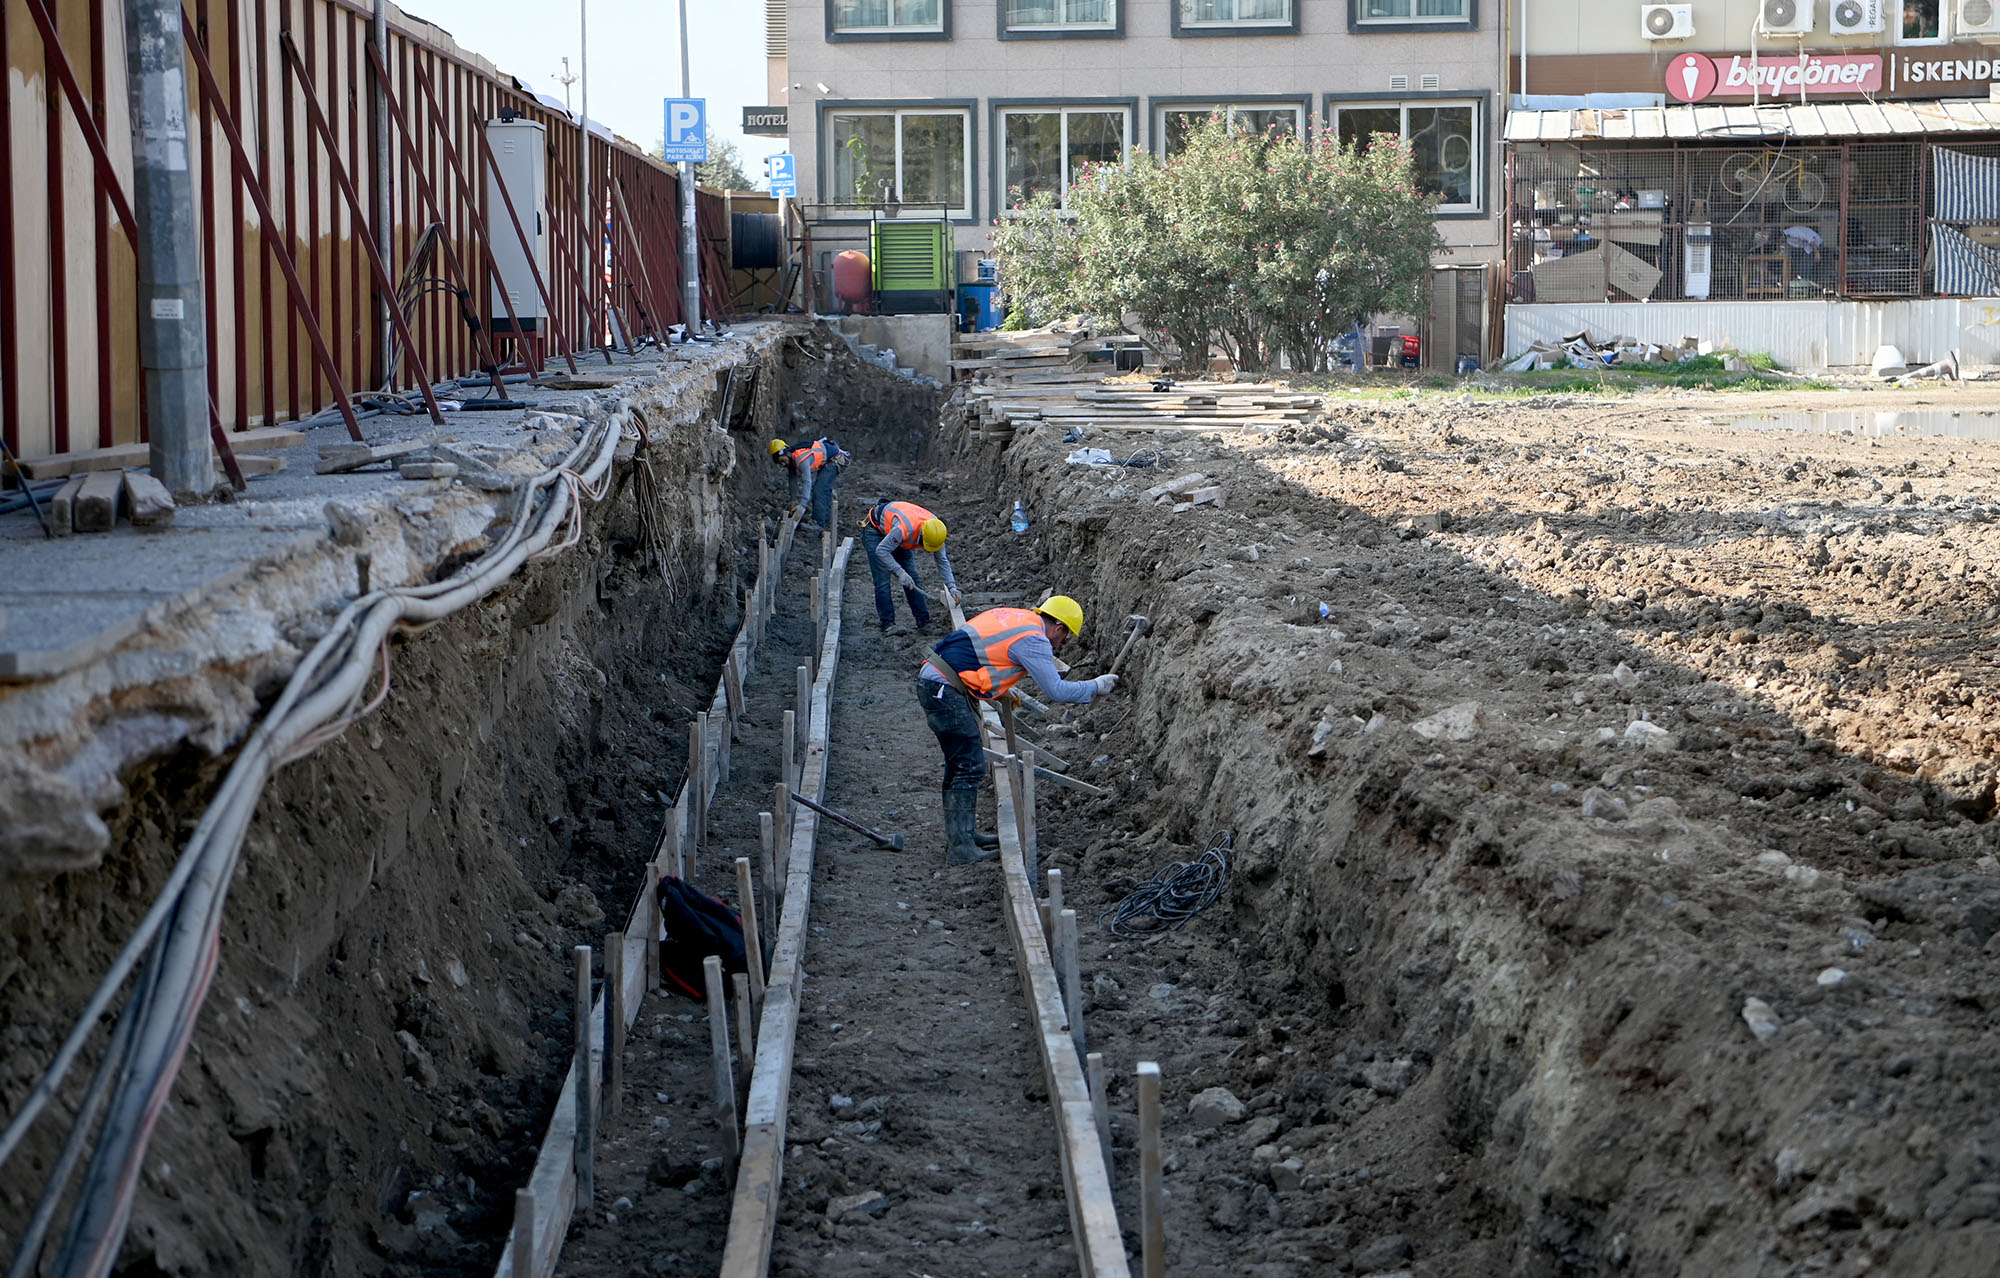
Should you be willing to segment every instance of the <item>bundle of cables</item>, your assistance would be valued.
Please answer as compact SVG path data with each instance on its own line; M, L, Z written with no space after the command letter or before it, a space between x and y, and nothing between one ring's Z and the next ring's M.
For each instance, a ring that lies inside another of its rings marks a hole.
M1228 880L1232 835L1226 829L1196 861L1170 863L1100 917L1100 925L1121 938L1136 939L1176 929L1217 901Z

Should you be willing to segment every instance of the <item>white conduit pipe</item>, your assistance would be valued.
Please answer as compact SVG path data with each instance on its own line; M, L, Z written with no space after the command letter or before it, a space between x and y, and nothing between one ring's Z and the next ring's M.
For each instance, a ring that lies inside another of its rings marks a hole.
M522 515L487 553L460 574L441 582L373 592L351 603L296 669L285 690L243 747L155 902L102 981L43 1078L0 1137L0 1164L10 1156L54 1094L96 1024L147 948L159 937L158 961L146 988L135 992L125 1011L135 1030L116 1035L126 1045L117 1085L56 1273L103 1275L115 1258L151 1126L175 1076L215 966L222 907L250 823L267 780L311 734L348 712L366 686L377 653L396 624L435 622L484 597L550 545L581 511L573 508L585 496L602 499L622 432L608 421L588 431L561 463L526 482L521 495Z

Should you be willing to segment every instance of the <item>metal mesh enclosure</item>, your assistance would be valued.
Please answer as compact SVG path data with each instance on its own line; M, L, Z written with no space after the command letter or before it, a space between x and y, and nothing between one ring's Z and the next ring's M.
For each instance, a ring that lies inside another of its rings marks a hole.
M1922 258L1924 148L1906 141L1807 145L1779 138L1755 143L1672 147L1561 143L1520 145L1512 153L1508 186L1510 297L1514 301L1699 300L1920 296L1925 286Z

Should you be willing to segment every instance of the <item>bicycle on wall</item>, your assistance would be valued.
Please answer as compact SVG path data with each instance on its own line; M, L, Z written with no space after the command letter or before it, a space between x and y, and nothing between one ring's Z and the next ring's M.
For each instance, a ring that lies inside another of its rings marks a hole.
M1725 191L1748 202L1767 189L1773 189L1791 211L1807 214L1821 207L1827 196L1826 182L1810 169L1805 154L1768 148L1759 152L1735 155L1723 160L1717 180Z

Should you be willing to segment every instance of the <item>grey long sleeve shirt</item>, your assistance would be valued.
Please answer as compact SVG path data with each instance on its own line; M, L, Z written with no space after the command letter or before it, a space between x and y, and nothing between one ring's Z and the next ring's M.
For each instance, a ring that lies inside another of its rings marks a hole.
M1053 648L1045 635L1031 634L1017 641L1011 649L1012 655L1041 695L1051 702L1064 703L1090 703L1097 693L1094 681L1067 681L1055 668ZM948 682L934 666L942 659L933 655L921 670L921 677L934 682Z
M893 548L885 537L876 542L872 554L892 578L901 570L894 560ZM956 592L958 588L945 548L941 546L934 554L939 574L945 586Z

